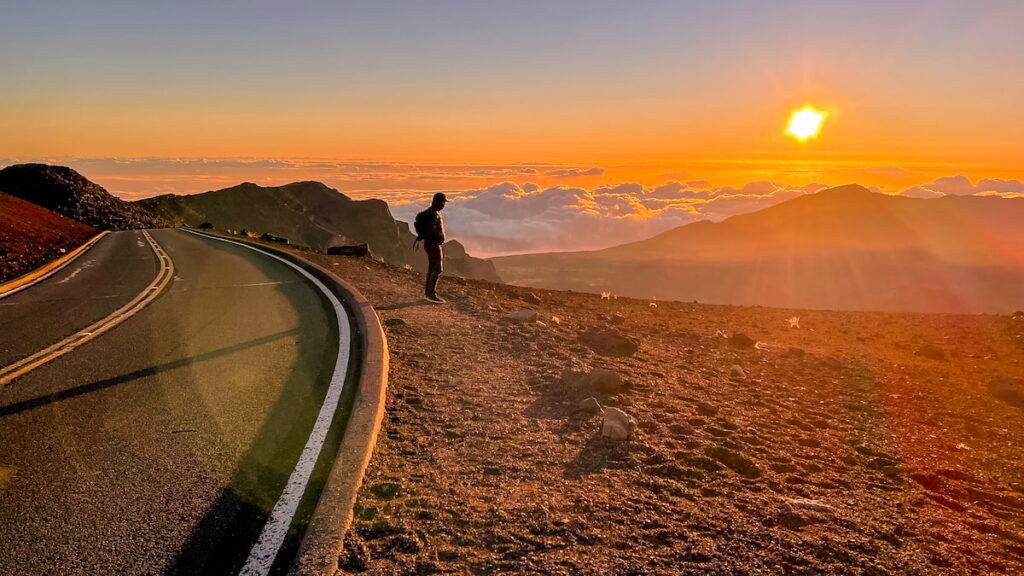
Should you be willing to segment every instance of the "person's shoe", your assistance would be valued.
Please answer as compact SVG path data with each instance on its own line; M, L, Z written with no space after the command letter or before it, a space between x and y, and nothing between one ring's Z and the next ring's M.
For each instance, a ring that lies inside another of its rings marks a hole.
M428 296L427 295L426 300L432 303L438 304L442 304L446 302L444 299L436 295L432 295L434 296Z

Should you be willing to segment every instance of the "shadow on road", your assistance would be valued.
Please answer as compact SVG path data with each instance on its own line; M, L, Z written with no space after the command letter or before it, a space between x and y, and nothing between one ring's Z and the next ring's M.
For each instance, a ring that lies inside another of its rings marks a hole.
M273 334L245 342L163 364L134 371L129 373L41 396L0 407L0 418L19 413L52 403L72 398L174 369L261 345L289 336L298 334L300 329L294 329Z

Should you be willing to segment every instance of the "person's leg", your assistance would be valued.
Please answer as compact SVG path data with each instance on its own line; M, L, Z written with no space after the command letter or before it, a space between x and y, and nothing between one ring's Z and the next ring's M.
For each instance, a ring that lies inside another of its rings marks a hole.
M424 248L428 258L428 266L426 278L425 295L429 298L436 298L436 287L440 276L443 270L443 254L440 246L429 245L425 245Z
M434 298L436 295L436 287L439 277L437 270L433 262L428 265L428 269L426 277L425 294L426 298Z

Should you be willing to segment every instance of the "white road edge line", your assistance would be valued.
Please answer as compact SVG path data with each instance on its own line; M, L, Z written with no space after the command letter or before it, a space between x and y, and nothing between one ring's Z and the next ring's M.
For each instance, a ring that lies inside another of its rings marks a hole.
M285 259L252 246L236 241L185 230L194 235L241 246L275 259L293 268L313 283L327 297L334 309L339 327L339 348L335 367L327 393L308 440L288 481L257 541L252 548L245 564L240 572L240 576L267 576L284 541L301 499L305 491L331 425L344 388L350 351L351 331L347 313L340 301L322 282L304 269Z

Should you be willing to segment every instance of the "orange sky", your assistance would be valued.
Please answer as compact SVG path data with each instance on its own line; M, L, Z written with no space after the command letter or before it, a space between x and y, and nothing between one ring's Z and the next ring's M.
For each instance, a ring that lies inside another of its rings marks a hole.
M635 5L598 2L531 3L511 6L456 2L359 5L314 2L297 7L255 2L242 10L190 1L155 7L105 0L88 7L68 5L57 19L48 7L29 4L12 7L0 23L0 75L6 80L0 99L0 158L7 162L45 160L92 167L85 174L131 198L166 192L197 192L243 180L278 185L284 179L322 179L358 196L379 189L483 188L503 180L485 175L350 179L344 174L307 168L317 162L397 162L416 165L512 165L521 163L602 168L601 174L572 178L574 186L637 182L651 186L684 177L722 186L766 179L790 184L859 182L894 192L944 176L1021 179L1024 154L1024 55L1015 23L1024 22L1024 6L1017 2L870 2L844 5L802 1L715 3L648 2ZM782 134L790 111L807 104L830 112L820 137L802 144ZM144 159L252 159L245 172L209 162L184 171ZM540 170L530 181L546 186L566 183ZM290 169L260 167L267 160L294 162ZM123 159L135 162L130 170L115 161L100 164L89 159Z

